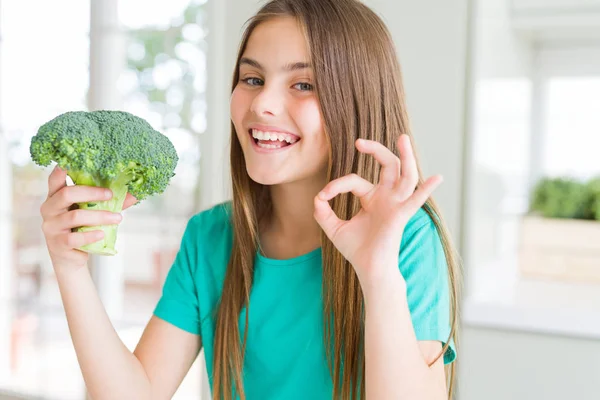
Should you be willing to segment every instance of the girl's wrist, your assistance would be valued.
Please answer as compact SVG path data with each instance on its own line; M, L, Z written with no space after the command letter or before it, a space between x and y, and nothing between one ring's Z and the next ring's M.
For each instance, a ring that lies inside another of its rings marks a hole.
M364 274L364 276L359 276L359 279L365 302L372 301L377 301L377 299L387 299L396 298L397 296L406 297L406 283L399 270L397 264L384 268L380 269L384 272L379 272L375 274Z

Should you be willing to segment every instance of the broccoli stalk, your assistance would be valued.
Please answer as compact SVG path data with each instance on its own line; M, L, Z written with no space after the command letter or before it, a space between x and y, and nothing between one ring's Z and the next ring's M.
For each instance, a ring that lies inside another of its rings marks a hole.
M96 186L103 187L110 189L113 194L110 200L105 201L81 203L77 203L78 208L90 210L103 210L117 213L121 211L127 194L128 183L133 179L130 171L124 171L113 180L104 180L94 176L89 173L79 171L69 172L69 175L76 185ZM115 246L117 235L117 231L118 225L99 225L101 226L83 227L75 228L74 231L81 232L96 230L102 230L104 233L104 238L96 242L78 248L89 253L105 255L112 255L116 254Z
M109 188L113 193L113 197L107 201L80 203L78 208L93 210L105 210L113 212L120 212L128 191L140 201L149 196L164 192L174 174L178 158L176 151L168 138L155 130L144 120L126 112L101 110L91 112L75 111L62 114L42 125L32 139L30 149L32 160L39 165L48 166L53 161L66 171L76 185L83 185ZM102 230L105 235L103 239L94 243L81 247L80 250L95 254L110 255L116 254L115 245L117 234L117 225L78 227L73 230L82 231Z

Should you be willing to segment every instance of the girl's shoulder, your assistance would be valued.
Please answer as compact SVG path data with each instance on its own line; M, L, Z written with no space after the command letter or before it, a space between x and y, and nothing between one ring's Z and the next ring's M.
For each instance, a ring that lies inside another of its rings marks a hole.
M410 236L417 231L424 229L431 228L435 231L435 225L433 219L425 209L424 207L421 207L411 218L406 225L404 229L404 237Z
M231 216L231 201L228 201L215 205L196 214L191 218L188 224L187 231L197 236L209 237L220 236L225 233L229 233L232 227Z
M188 222L182 241L182 247L185 247L187 255L193 261L191 270L195 271L199 268L219 269L223 266L226 266L231 251L233 239L233 228L231 218L231 202L224 202L202 211L193 216Z

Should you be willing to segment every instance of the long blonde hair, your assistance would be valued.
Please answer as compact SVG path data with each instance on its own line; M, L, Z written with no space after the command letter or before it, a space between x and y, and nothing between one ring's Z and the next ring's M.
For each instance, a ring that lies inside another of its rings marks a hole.
M376 183L380 168L374 158L356 151L353 144L358 137L380 142L397 154L395 142L402 133L411 135L400 68L391 36L381 19L366 6L355 0L273 0L264 5L248 23L240 44L233 80L232 91L239 80L239 62L252 32L262 22L279 17L294 17L306 36L314 73L315 91L319 101L325 129L331 149L328 167L328 181L354 173ZM232 123L230 156L233 186L232 221L234 230L232 251L217 312L213 366L213 400L231 399L236 395L245 400L242 375L246 334L241 341L238 319L243 306L247 309L245 323L248 327L249 297L253 279L253 264L259 245L259 225L269 214L272 208L268 188L251 180L246 170L244 156ZM322 255L325 340L329 365L334 386L333 399L364 398L364 316L362 291L353 268L323 233L321 237ZM423 206L434 222L441 238L448 266L450 289L450 305L451 334L438 357L442 357L451 342L457 343L457 322L459 262L437 205L431 199ZM350 220L360 209L360 202L352 195L339 195L329 203L340 218ZM455 366L454 362L448 369L449 395L451 399ZM419 184L423 184L423 176L419 167Z

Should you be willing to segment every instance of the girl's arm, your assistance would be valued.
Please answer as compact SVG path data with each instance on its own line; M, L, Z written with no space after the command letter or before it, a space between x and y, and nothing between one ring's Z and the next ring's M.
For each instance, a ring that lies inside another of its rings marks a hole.
M134 354L141 363L150 382L152 393L152 399L171 399L177 389L180 385L196 358L201 348L200 336L187 332L155 316L152 316L135 350Z
M170 399L188 371L201 348L200 337L180 329L153 316L148 324L134 353L128 350L117 334L102 304L87 268L74 268L55 268L70 332L77 356L89 394L94 400L143 399Z
M431 367L427 366L435 359L442 349L441 343L433 341L417 341L407 301L406 285L396 265L390 265L387 271L396 271L378 282L363 284L363 290L365 301L365 317L366 399L400 399L439 400L446 399L447 395L443 357L439 358Z
M360 139L356 141L357 150L372 155L382 166L378 182L374 184L355 174L347 175L329 182L314 200L315 218L334 245L352 265L360 282L365 302L365 324L366 390L367 400L389 399L406 400L442 400L447 398L442 357L430 368L428 364L432 362L441 344L426 342L419 343L412 321L408 297L421 296L414 313L422 320L419 330L440 328L446 323L435 311L434 305L445 307L443 293L434 292L447 285L438 278L447 274L438 258L444 252L431 224L427 230L419 230L420 236L409 235L412 251L405 246L400 249L406 226L421 209L433 191L442 181L441 176L433 176L419 184L419 173L409 137L403 133L397 143L400 158L382 144L374 141ZM362 209L348 221L340 220L327 202L340 194L350 192L359 198ZM433 335L439 338L439 332L420 331L421 337ZM399 261L399 256L412 255L412 259ZM418 262L423 254L433 260ZM406 279L413 283L409 287ZM403 277L402 268L407 273Z
M121 222L121 216L107 211L89 210L70 210L72 204L83 202L109 200L113 194L102 187L66 186L66 171L56 167L48 179L48 196L40 210L43 221L42 228L58 284L76 354L88 390L93 400L146 399L170 399L198 353L201 345L199 337L153 318L148 325L134 355L129 351L118 336L101 302L86 265L89 254L76 250L82 246L100 240L102 231L72 232L73 227L109 225ZM132 205L136 199L128 194L123 210Z

